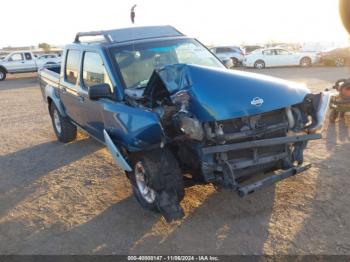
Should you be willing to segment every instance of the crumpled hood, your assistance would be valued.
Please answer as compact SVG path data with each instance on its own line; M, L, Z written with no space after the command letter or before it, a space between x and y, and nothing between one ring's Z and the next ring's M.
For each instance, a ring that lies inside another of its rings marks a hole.
M181 90L186 90L190 96L190 110L200 121L204 122L237 118L245 116L254 115L282 108L302 102L306 94L310 92L305 86L276 78L263 75L235 70L221 69L192 65L179 64L165 67L159 74L170 93L173 94Z

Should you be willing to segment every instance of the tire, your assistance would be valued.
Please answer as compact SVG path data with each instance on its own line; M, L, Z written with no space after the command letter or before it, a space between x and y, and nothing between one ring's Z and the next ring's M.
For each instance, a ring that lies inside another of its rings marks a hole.
M254 68L258 69L262 69L265 68L265 62L262 60L257 60L254 64Z
M333 109L331 109L329 116L329 120L331 123L335 123L339 118L339 112Z
M338 67L344 67L345 65L345 58L341 57L337 57L334 61L335 66Z
M127 175L131 184L135 198L144 209L161 213L168 222L183 217L184 213L180 205L180 203L184 196L184 186L183 177L177 161L171 152L167 149L156 149L154 150L131 154L129 158L133 171L127 173Z
M233 65L232 67L237 67L239 63L239 60L237 58L233 57L231 58Z
M75 125L73 125L67 117L63 117L53 102L51 102L50 107L50 115L52 120L53 128L57 138L60 142L67 143L72 141L76 139L77 133L77 129Z
M6 71L4 69L0 68L0 81L2 81L6 79Z
M303 57L300 61L300 66L303 67L310 67L312 63L311 58L309 57Z

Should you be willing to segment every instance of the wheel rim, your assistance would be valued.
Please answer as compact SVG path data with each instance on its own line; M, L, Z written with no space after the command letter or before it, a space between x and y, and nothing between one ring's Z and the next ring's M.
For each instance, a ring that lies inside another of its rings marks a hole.
M259 62L256 64L256 66L258 69L262 69L264 67L263 63Z
M344 59L342 58L337 58L335 62L336 66L343 66L344 64Z
M3 79L4 75L4 73L0 71L0 79Z
M138 162L135 166L135 173L136 183L139 191L144 200L149 203L153 203L155 200L156 194L154 190L149 186L148 186L146 181L145 178L145 170L141 162Z
M309 60L306 58L303 59L301 64L303 65L301 66L308 66L309 64Z
M61 124L59 116L57 110L54 110L53 114L54 122L55 127L57 132L60 134L61 132Z

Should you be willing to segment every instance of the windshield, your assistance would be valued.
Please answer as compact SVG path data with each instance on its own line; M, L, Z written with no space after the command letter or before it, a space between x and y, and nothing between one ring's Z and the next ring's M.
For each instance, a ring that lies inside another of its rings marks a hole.
M225 68L220 61L198 42L192 39L178 39L174 40L170 40L137 44L114 48L111 51L114 58L118 65L127 88L141 88L146 86L154 70L162 68L167 65L174 64L191 64L221 68Z

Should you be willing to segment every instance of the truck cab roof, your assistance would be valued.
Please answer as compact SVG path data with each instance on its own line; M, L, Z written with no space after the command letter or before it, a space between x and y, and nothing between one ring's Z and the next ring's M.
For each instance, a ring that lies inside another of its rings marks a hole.
M150 26L136 27L124 28L109 30L100 31L82 32L77 33L74 42L77 45L81 44L98 45L108 46L117 44L146 40L161 38L183 37L184 35L172 26ZM87 41L82 41L82 37L88 39Z

